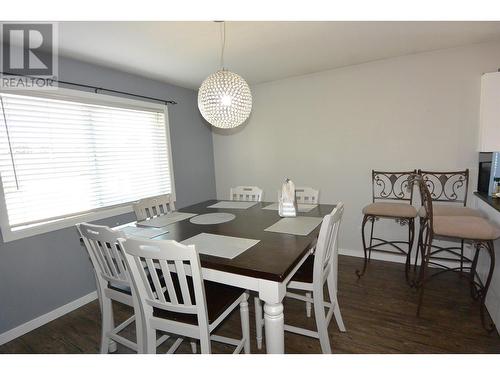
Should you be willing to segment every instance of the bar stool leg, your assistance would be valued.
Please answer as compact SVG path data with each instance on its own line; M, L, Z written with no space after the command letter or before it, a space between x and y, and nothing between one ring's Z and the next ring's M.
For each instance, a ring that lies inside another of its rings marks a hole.
M414 240L415 228L415 224L414 219L409 219L408 222L408 231L409 229L408 238L408 251L406 259L405 268L405 276L407 283L411 286L413 285L413 281L410 280L409 274L411 266L411 256Z
M417 242L417 248L414 265L414 273L416 272L418 263L419 256L421 252L420 249L422 240L423 232L423 228L424 220L421 218L419 222L420 223L419 228L419 232Z
M419 289L419 296L417 308L417 316L420 316L420 313L423 300L425 282L426 272L430 258L432 246L432 237L429 242L429 238L430 234L428 232L426 235L427 239L424 243L429 245L421 244L422 261L419 278L417 285Z
M461 248L460 265L460 275L464 274L463 273L463 267L464 261L463 263L464 255L464 239L462 239L461 242Z
M370 239L368 253L368 261L372 260L371 259L371 256L373 244L373 235L374 229L375 217L371 217L371 224Z
M482 244L487 250L490 256L490 266L489 273L483 288L479 292L481 298L480 313L481 321L483 326L488 332L492 332L495 328L495 326L492 322L489 326L486 325L486 321L485 317L486 313L485 302L490 283L493 275L495 264L495 258L494 245L492 240Z
M362 232L362 237L364 256L364 261L362 271L356 270L356 272L355 272L358 277L359 278L364 275L367 266L368 258L366 242L365 233L365 228L366 224L372 217L366 214L363 218L361 230ZM372 238L373 234L373 224L374 220L372 220L371 234L371 238Z
M475 252L473 260L471 265L470 276L471 297L476 301L479 297L477 289L475 282L476 271L481 245L481 243L476 243L475 248Z

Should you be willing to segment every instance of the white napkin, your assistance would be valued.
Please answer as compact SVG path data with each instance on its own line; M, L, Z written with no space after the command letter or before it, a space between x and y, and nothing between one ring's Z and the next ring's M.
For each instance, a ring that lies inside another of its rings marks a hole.
M279 199L279 207L278 212L281 217L295 217L297 214L297 208L295 196L295 185L291 180L287 178L283 184L282 187L281 197Z

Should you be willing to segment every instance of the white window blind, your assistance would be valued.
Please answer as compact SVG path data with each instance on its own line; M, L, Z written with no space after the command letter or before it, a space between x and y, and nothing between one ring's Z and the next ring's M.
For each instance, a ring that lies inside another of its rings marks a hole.
M73 100L64 100L42 97L0 93L0 169L10 228L14 229L129 203L145 197L167 193L172 191L166 121L164 110L135 109L121 106L99 105Z

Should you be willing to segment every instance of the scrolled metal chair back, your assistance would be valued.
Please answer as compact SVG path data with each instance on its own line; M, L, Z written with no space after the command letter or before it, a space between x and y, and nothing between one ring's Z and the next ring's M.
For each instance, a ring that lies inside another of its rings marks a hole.
M413 198L413 189L409 189L409 181L413 175L417 172L416 170L404 172L388 172L372 170L372 183L373 203L377 200L400 200L409 201L411 205Z
M446 172L439 172L418 170L418 174L421 175L427 187L434 202L462 203L466 207L469 178L469 170L467 169L462 171Z

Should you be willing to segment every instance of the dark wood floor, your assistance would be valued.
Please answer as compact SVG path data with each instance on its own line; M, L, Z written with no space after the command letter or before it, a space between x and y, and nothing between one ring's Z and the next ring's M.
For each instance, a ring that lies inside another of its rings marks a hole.
M481 326L477 304L470 297L467 281L456 274L445 274L431 282L427 288L421 318L416 317L416 292L405 284L403 265L389 262L372 261L365 276L359 282L353 271L362 264L360 258L340 257L339 298L347 333L339 332L334 321L330 323L329 332L334 353L500 353L500 336L495 332L489 335ZM0 347L0 353L97 353L99 348L99 312L97 300L77 310ZM298 301L285 300L285 315L287 323L315 329L314 318L306 318L304 304ZM318 340L286 333L285 346L287 353L321 353ZM233 337L240 337L240 314L236 310L216 333ZM253 308L251 308L252 353L265 353L265 348L259 352L256 347ZM117 304L115 308L116 321L122 321L131 310ZM214 353L230 353L232 348L214 342L212 349ZM177 352L190 352L190 345L183 343ZM128 349L118 345L118 353L131 353ZM134 335L132 328L127 335ZM159 350L165 350L166 342Z

